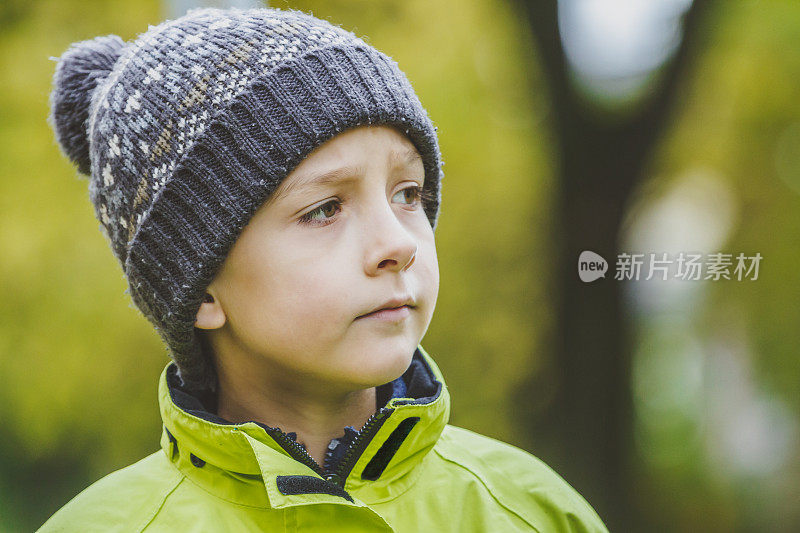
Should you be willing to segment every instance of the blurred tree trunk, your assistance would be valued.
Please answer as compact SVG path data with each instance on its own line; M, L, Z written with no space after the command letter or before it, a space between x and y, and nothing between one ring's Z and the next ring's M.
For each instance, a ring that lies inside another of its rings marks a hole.
M557 254L554 277L556 322L554 333L551 372L529 377L516 395L527 427L522 428L536 453L556 470L592 504L611 531L638 531L641 527L633 501L632 457L634 453L632 429L630 314L622 299L622 283L613 279L617 254L620 225L631 193L642 178L645 165L668 124L682 79L699 48L698 27L712 0L696 0L683 17L684 39L675 54L663 67L657 86L632 113L617 116L594 113L572 86L560 36L557 0L515 0L529 23L548 86L551 113L550 118L557 149L553 228ZM577 276L577 258L582 250L596 251L610 263L606 279L584 284ZM532 407L542 403L543 380L553 380L545 386L555 393L539 411Z

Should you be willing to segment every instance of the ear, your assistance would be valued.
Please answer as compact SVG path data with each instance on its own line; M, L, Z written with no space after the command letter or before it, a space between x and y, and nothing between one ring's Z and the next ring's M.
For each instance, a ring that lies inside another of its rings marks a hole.
M220 328L225 324L226 318L225 314L220 304L219 299L213 294L213 288L207 291L206 299L199 308L196 316L195 327L208 330Z

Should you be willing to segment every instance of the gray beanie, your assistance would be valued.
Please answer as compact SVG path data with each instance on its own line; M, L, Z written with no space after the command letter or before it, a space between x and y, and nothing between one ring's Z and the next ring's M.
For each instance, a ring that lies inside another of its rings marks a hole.
M101 227L124 271L133 301L162 337L185 385L194 389L216 390L214 366L193 323L206 291L241 231L277 186L313 149L344 130L364 124L388 124L406 134L422 156L425 172L423 207L432 228L436 228L441 192L442 165L435 128L396 62L344 29L297 11L264 8L251 10L198 8L177 19L152 26L128 44L115 34L75 43L59 59L55 70L49 121L64 152L89 179L89 194Z

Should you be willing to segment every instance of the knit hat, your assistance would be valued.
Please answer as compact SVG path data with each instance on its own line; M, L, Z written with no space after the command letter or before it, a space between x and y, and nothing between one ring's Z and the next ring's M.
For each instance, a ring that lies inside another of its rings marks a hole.
M194 323L205 292L241 231L282 180L316 147L348 128L369 124L387 124L405 133L421 154L424 166L423 210L435 231L441 196L442 162L434 126L396 62L346 30L295 10L197 8L179 18L153 26L129 43L114 34L72 44L59 59L55 70L49 121L63 150L89 180L89 194L101 227L124 271L133 302L161 335L185 385L196 390L216 390L215 366L203 347Z

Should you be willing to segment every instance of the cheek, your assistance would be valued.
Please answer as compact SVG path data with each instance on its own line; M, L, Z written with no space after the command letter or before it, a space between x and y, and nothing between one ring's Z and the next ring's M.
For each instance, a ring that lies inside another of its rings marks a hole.
M243 299L249 302L248 309L243 309L242 319L253 327L276 338L288 336L303 337L325 337L334 334L339 325L335 318L351 312L344 297L348 293L346 286L348 279L332 258L306 257L296 253L271 258L254 271L249 282L241 287Z
M279 354L302 366L304 361L313 361L321 351L341 337L347 325L342 318L347 311L342 299L331 286L324 277L316 276L307 270L297 269L284 271L279 275L259 279L252 289L243 294L246 305L237 310L237 316L231 318L237 338L253 352Z
M420 241L417 258L419 265L412 265L412 269L416 266L418 270L417 271L426 290L431 291L438 292L439 282L439 275L438 260L435 243L431 229L420 239Z

